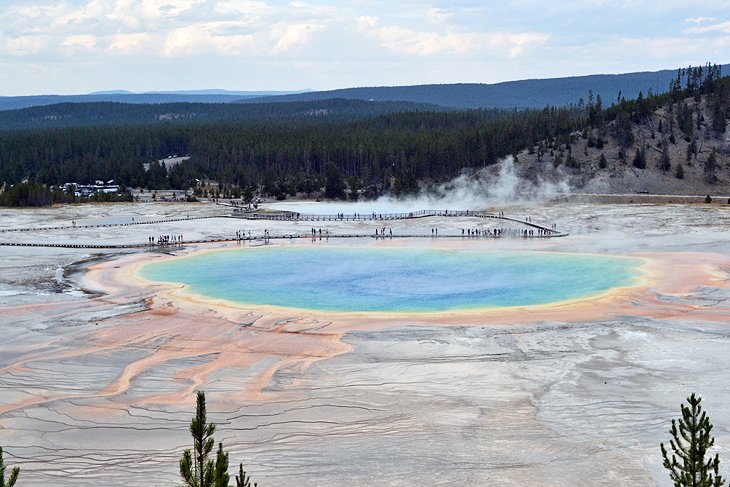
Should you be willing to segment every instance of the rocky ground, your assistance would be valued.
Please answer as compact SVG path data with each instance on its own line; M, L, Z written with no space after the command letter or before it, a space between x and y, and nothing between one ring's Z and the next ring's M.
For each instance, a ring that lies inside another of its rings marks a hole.
M662 107L641 123L632 125L633 143L623 147L616 137L614 122L609 123L606 129L574 134L572 143L554 148L548 147L541 152L538 147L523 150L517 155L519 176L529 180L561 183L577 192L623 194L628 193L642 193L676 195L709 195L727 194L730 181L730 128L722 134L716 134L711 127L711 109L704 98L698 105L691 97L684 101L695 115L701 113L702 120L690 139L677 127L676 116L678 105L674 105L674 114L669 113L667 107ZM716 180L709 180L705 171L705 163L714 149L716 151L717 163ZM632 165L637 149L642 149L646 156L646 168L640 169ZM667 170L661 169L662 143L666 143L671 165ZM569 154L576 160L576 167L569 167L566 163ZM688 158L688 148L693 140L696 150ZM600 155L606 157L606 168L600 168ZM599 138L605 142L601 148L591 142ZM683 178L679 179L676 172L678 165L682 166Z

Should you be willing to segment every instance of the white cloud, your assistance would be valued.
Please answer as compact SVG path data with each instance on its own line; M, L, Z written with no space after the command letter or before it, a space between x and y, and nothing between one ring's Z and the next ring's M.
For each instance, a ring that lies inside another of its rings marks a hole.
M604 59L605 65L614 65L618 67L611 71L617 73L635 71L674 68L679 66L696 65L707 59L720 59L730 46L730 36L700 37L688 43L686 38L664 37L650 37L638 38L616 37L607 38L596 43L571 48L566 58L572 62L590 61L596 59Z
M258 0L54 0L42 6L25 4L17 0L8 0L16 3L4 9L0 6L0 38L6 54L18 57L40 54L50 57L60 53L72 56L94 48L112 55L146 54L146 57L180 57L191 55L237 56L247 53L258 55L284 53L306 44L313 32L325 26L338 11L339 7L323 3L308 3L296 0L284 5Z
M221 35L220 31L230 27L232 23L224 22L209 22L189 25L175 29L168 33L164 41L163 48L164 53L169 56L179 56L209 54L222 55L240 55L243 47L251 44L254 39L252 35L242 34Z
M108 8L109 7L97 0L92 0L81 7L71 10L67 10L64 14L53 17L50 23L51 29L61 32L67 32L75 30L81 33L86 30L91 26L99 24L103 18Z
M69 6L66 2L47 3L43 5L29 4L26 2L20 2L18 3L12 4L5 10L6 18L17 17L28 19L35 19L53 16L58 16L67 11Z
M366 29L375 27L380 21L379 17L373 16L361 16L357 18L357 24L360 29Z
M168 55L183 55L192 54L198 48L202 47L203 40L209 38L209 34L197 26L186 26L174 30L167 35L164 44L164 52Z
M445 9L432 7L427 9L425 15L427 20L433 23L438 24L446 23L450 19L454 16L453 11L449 11Z
M700 11L705 12L712 10L723 9L727 9L727 0L693 0L691 3L686 0L623 0L623 8L641 11L645 13L684 12Z
M730 33L730 21L726 21L724 22L702 26L692 27L684 30L683 33L686 34L702 34L710 32L715 32Z
M435 32L420 32L405 28L394 26L380 28L374 33L380 41L380 45L396 52L426 56L444 52L461 53L478 48L480 35L471 33L461 34L450 33L442 34Z
M398 26L381 26L379 18L374 17L358 17L357 22L358 27L363 34L378 38L380 46L398 53L411 55L426 56L444 53L451 53L458 54L481 50L492 47L508 53L509 57L515 57L521 54L531 45L538 45L546 43L550 38L550 34L535 32L512 33L508 32L494 32L490 33L478 32L430 31L418 31Z
M685 22L700 24L700 23L711 22L716 20L716 17L706 17L698 16L700 17L691 18L687 18L686 17Z
M330 18L337 15L340 11L340 7L323 3L318 4L316 3L310 3L296 0L291 2L287 6L288 10L293 14L298 16L302 15L320 20L325 20L326 18Z
M546 43L551 38L550 34L533 32L519 33L495 33L488 36L491 46L507 49L510 57L518 57L531 45L541 45Z
M290 24L288 25L281 25L272 27L272 33L278 40L272 50L273 54L285 53L296 47L307 43L311 33L320 26L312 24Z
M179 83L193 62L201 68L183 80L192 88L234 73L231 83L259 84L263 88L300 88L301 79L314 88L329 88L349 85L473 81L501 81L505 79L662 68L699 63L707 59L725 62L730 44L729 0L695 0L690 7L685 0L562 0L545 9L545 3L537 0L509 0L495 3L464 0L393 1L363 0L0 0L0 62L11 63L18 75L1 84L5 91L24 92L36 86L26 81L47 82L50 91L102 84L104 79L140 88L144 84L168 83L173 76ZM140 65L160 67L147 78L122 77ZM32 64L59 70L52 77L33 74ZM254 68L260 75L253 79L244 76ZM611 13L608 21L597 17Z
M33 35L31 36L22 36L6 40L4 44L4 48L6 52L13 56L23 56L36 54L44 50L50 42L47 36Z
M74 35L70 36L63 40L62 45L63 47L70 48L73 52L77 49L90 49L94 48L97 44L97 38L91 35L83 34L78 35Z
M152 35L145 33L134 33L130 34L118 34L111 37L109 41L108 52L115 54L127 55L138 54L144 52L151 52L155 50L153 46L156 42L154 37Z
M191 10L195 5L203 2L200 0L142 0L136 8L144 18L153 19L168 17L176 17L187 11Z
M106 14L106 18L110 21L120 24L123 29L136 29L141 26L140 17L135 11L136 4L135 0L116 0L114 7L111 11Z
M215 12L224 15L238 15L247 16L264 13L268 10L268 6L265 2L248 0L225 0L216 2L213 9Z
M630 52L634 56L644 56L656 59L663 59L669 58L678 53L685 54L692 52L693 46L687 46L686 40L674 38L623 38L617 43L618 47L625 52Z

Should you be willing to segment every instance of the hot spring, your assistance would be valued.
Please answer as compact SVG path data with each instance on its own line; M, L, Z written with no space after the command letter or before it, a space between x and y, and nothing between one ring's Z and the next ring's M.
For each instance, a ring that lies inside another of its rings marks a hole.
M459 250L400 248L318 247L298 246L248 248L208 252L148 264L140 269L140 275L147 280L183 284L188 293L248 305L267 305L332 312L441 312L503 307L537 305L590 297L614 288L635 285L642 274L640 267L644 261L638 258L534 252L494 252Z

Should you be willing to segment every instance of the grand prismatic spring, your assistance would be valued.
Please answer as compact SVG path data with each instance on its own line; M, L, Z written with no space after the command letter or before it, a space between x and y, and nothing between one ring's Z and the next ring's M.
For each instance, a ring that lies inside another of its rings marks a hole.
M700 394L713 419L716 444L723 459L730 450L730 353L728 290L730 208L722 205L550 203L479 209L568 231L562 238L462 238L461 229L524 229L519 223L459 215L387 221L275 221L232 218L228 209L211 205L156 204L95 206L0 211L0 243L21 245L0 247L0 318L4 339L0 347L0 438L9 465L21 465L23 485L119 486L178 485L177 464L183 449L190 447L188 425L194 409L194 390L206 390L209 418L218 424L216 437L262 486L319 485L587 485L669 485L658 451L680 402L693 391ZM144 246L151 236L183 234L184 245ZM335 205L317 205L319 213L346 212ZM330 238L309 238L314 227ZM388 238L369 237L386 226ZM253 239L238 240L236 231Z
M214 252L148 265L141 270L141 275L151 280L185 284L192 293L235 303L336 312L412 312L427 313L501 307L536 305L587 297L632 284L638 277L639 259L616 258L597 256L516 252L461 251L411 248L405 249L281 246L277 247Z

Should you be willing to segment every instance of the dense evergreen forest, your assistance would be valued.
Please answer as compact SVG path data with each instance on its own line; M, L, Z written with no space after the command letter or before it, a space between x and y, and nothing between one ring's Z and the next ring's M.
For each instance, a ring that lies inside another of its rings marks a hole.
M256 122L276 120L318 119L325 118L334 123L372 117L382 114L419 111L444 111L445 109L435 105L396 101L388 102L372 102L361 100L327 99L329 100L280 103L237 104L207 103L128 104L107 102L87 103L65 103L14 110L0 111L0 130L15 130L76 127L106 125L159 125L234 122Z
M584 115L572 108L547 108L540 111L509 112L493 111L396 113L346 122L322 119L268 120L229 123L105 126L2 132L0 136L0 179L12 183L29 178L48 185L113 179L126 186L156 189L168 187L188 188L195 179L213 178L228 186L257 187L262 184L266 193L318 190L328 166L336 167L346 178L356 178L358 184L378 190L387 190L393 177L408 180L410 186L418 179L440 179L452 177L465 168L478 168L491 164L537 140L564 137L584 125ZM190 154L191 160L175 167L167 178L164 170L155 164L145 173L142 163L163 158L171 154Z
M691 133L692 123L700 123L682 100L705 97L712 108L712 123L718 132L724 132L729 110L730 79L721 77L720 67L708 66L679 70L666 93L657 96L650 91L631 101L618 94L619 102L606 107L599 96L589 94L574 105L531 110L413 111L372 115L367 113L345 117L292 116L300 108L291 108L288 116L274 117L266 115L240 120L205 123L185 123L104 125L0 132L0 180L12 184L28 179L50 186L71 182L81 183L112 179L124 186L154 189L194 187L196 178L218 180L225 194L253 194L259 192L281 198L297 192L316 193L327 185L329 197L344 197L348 185L352 195L374 196L390 190L398 194L417 191L419 182L437 182L452 178L466 169L480 169L525 148L557 149L593 129L600 135L592 143L601 144L601 135L616 137L628 146L633 142L631 128L660 106L673 106L672 126L658 131ZM142 164L174 154L188 154L192 157L169 171L154 162L147 172Z

